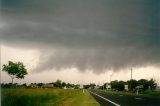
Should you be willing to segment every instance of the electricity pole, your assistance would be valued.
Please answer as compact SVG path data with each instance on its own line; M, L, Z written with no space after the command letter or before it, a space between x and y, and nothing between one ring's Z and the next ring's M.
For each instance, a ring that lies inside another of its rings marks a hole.
M112 79L111 79L113 75L113 72L110 76L110 84L111 82Z
M131 68L131 81L132 79L132 66Z
M132 66L131 69L131 81L130 86L131 84L131 91L132 89Z

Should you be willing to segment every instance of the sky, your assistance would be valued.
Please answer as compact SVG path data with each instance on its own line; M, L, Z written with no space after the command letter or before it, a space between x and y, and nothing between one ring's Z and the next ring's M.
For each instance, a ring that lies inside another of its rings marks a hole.
M23 62L29 73L23 80L16 80L16 82L22 82L26 83L35 82L51 82L60 79L68 82L85 84L87 83L94 82L97 84L108 82L111 80L129 80L131 67L133 68L133 79L139 79L143 78L148 79L153 78L160 82L160 20L160 0L0 0L0 29L1 51L1 65L6 64L10 60ZM8 82L11 80L5 72L1 72L1 82Z

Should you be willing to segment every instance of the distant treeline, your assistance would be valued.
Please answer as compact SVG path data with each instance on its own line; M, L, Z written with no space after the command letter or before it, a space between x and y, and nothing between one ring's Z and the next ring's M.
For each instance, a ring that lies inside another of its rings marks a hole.
M138 89L143 90L143 91L148 89L153 90L155 90L157 86L157 84L154 79L147 80L145 79L136 80L132 79L132 80L125 81L121 81L115 80L116 81L111 81L111 83L105 83L101 86L99 86L93 83L86 85L82 86L86 89L108 89L108 88L112 90L119 91L127 90L130 91L136 91L136 89ZM127 86L127 89L125 89L125 86ZM111 87L108 87L109 86Z
M132 91L134 91L136 89L148 90L146 89L154 90L156 88L157 84L155 81L155 80L152 79L148 80L144 79L136 80L133 79L131 80L124 82L126 81L118 81L116 80L111 82L111 88L117 90L121 91L125 90L125 86L123 85L128 85L128 89Z
M26 83L22 84L14 83L15 84L9 83L3 83L1 84L1 88L57 88L72 89L77 89L81 86L78 84L73 84L60 81L62 80L57 80L57 81L50 83L32 83L28 85Z

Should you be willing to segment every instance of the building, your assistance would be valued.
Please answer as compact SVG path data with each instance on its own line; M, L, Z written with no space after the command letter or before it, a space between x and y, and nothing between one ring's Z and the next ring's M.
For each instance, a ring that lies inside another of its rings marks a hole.
M42 86L44 88L53 88L53 86L54 88L53 83L47 83Z
M111 89L111 84L109 83L105 83L106 87L106 89Z

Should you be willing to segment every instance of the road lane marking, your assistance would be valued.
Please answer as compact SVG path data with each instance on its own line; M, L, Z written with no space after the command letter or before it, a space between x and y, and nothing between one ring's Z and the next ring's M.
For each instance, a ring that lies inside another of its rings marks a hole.
M143 98L136 98L134 99L140 100Z
M90 92L95 95L111 103L115 105L116 106L120 106L120 105L108 99L104 98L104 97L97 94L93 92L89 91Z

